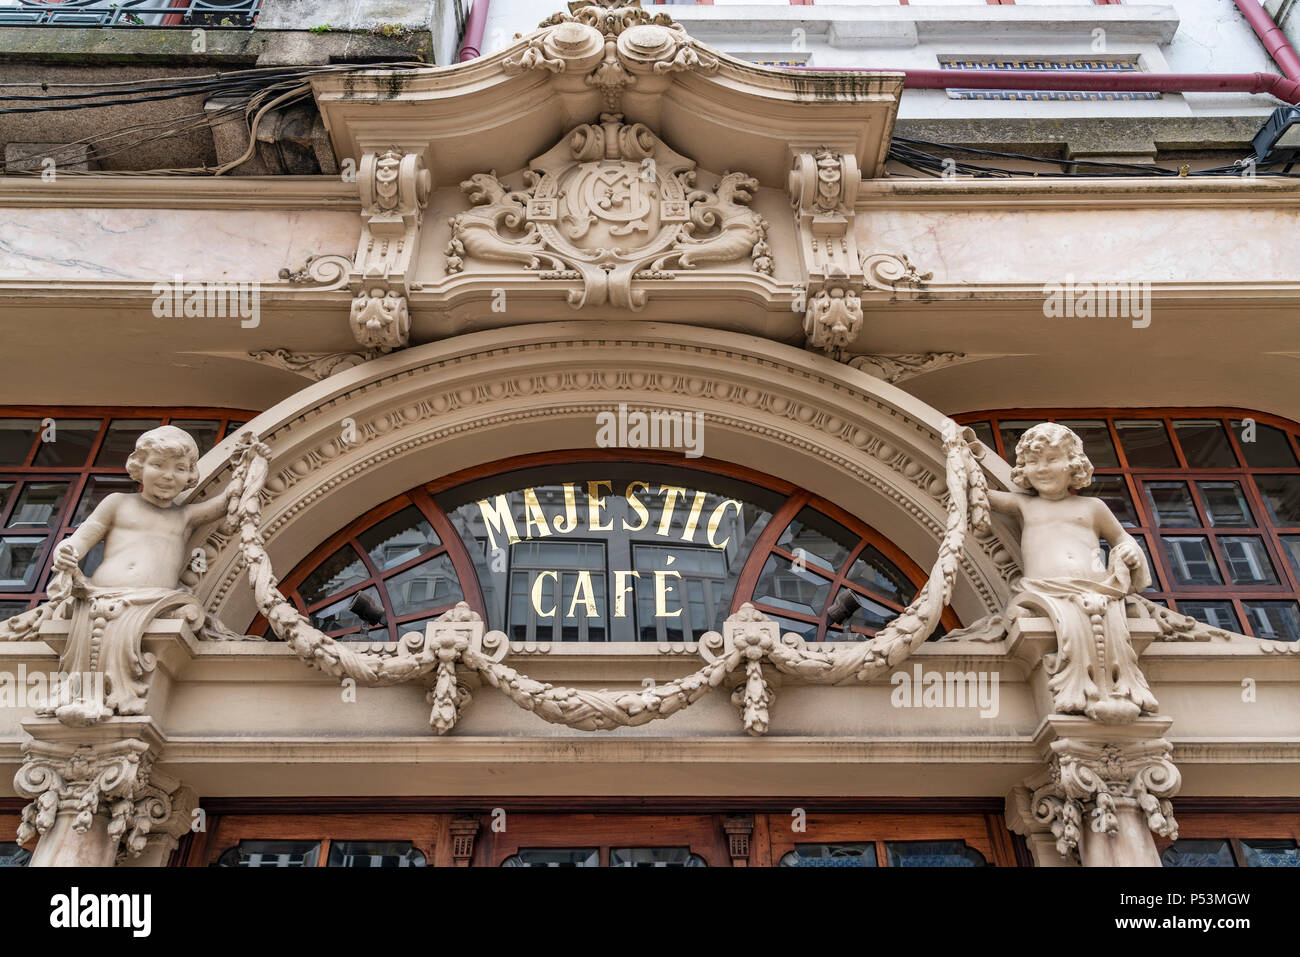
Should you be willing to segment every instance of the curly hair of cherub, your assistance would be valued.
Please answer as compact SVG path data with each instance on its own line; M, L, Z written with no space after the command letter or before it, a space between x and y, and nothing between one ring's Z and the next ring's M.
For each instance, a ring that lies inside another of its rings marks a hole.
M145 432L137 440L133 451L127 459L126 468L129 476L136 482L141 481L145 464L150 454L155 453L171 457L185 457L191 473L190 478L186 485L187 490L198 484L198 476L196 467L199 457L199 450L193 438L185 431L174 426L166 425Z
M1016 446L1016 462L1011 474L1013 484L1027 490L1033 489L1025 474L1025 460L1028 455L1040 453L1048 448L1059 448L1066 454L1070 477L1070 488L1078 490L1088 487L1092 483L1093 467L1085 452L1081 438L1070 429L1062 425L1048 422L1033 426L1022 435Z

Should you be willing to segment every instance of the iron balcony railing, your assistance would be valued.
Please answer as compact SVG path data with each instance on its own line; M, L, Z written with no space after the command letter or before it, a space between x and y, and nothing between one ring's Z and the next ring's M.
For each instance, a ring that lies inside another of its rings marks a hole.
M261 0L112 0L0 0L0 26L60 26L111 27L128 26L161 27L249 28L254 25Z

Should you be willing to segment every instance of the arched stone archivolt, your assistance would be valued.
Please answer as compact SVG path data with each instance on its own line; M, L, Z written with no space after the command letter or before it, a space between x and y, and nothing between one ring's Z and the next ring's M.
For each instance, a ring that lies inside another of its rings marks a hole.
M420 346L359 365L306 388L248 423L273 454L262 506L264 536L275 568L290 569L330 534L380 502L436 477L517 454L596 447L597 415L625 403L632 408L704 413L704 453L711 458L754 468L809 489L871 525L925 567L943 534L945 489L940 412L870 375L792 347L744 335L657 323L588 323L577 321L489 331ZM952 604L961 619L974 620L1004 607L1016 557L995 538L966 551ZM205 543L209 561L196 593L229 626L240 627L256 614L233 539L214 534ZM203 477L196 495L221 487L229 477L229 439L201 462Z

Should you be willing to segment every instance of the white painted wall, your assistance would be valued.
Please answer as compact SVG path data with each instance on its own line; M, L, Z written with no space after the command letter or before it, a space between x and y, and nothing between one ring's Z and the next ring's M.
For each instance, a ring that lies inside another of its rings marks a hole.
M1018 0L1018 4L991 6L975 0L913 0L905 7L892 0L818 0L814 6L792 6L785 0L717 0L710 7L691 4L647 5L670 13L698 38L722 50L748 58L806 57L810 66L873 68L937 68L939 55L1070 56L1084 57L1098 53L1136 56L1145 72L1213 73L1279 72L1231 0L1171 0L1167 2L1096 6L1089 0ZM904 94L901 118L980 118L1227 115L1268 114L1279 103L1270 97L1245 94L1173 94L1156 101L1078 102L1050 101L975 101L950 99L944 91L912 90ZM516 34L527 34L554 11L565 8L561 0L492 0L484 42L484 54L509 46Z

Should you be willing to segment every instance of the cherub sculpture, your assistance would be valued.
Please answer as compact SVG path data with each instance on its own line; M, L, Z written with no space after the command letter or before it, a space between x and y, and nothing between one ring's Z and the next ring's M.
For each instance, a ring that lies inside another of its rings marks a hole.
M60 665L64 683L38 713L55 715L64 724L85 727L112 715L143 714L148 686L144 674L152 668L151 656L141 653L141 641L148 624L161 617L185 617L196 625L204 619L202 605L179 583L188 561L187 545L196 532L226 515L229 494L201 503L176 505L177 497L197 485L199 449L191 435L173 426L163 426L141 434L127 463L128 474L141 485L141 492L108 494L71 537L55 547L48 603L0 624L0 639L37 638L42 624L53 617L70 618L72 622ZM87 580L79 562L101 541L104 545L103 560Z
M1131 722L1143 713L1156 713L1158 705L1138 665L1137 656L1130 643L1124 599L1150 585L1150 572L1143 551L1100 499L1072 494L1091 484L1093 467L1077 434L1060 424L1042 423L1025 432L1017 444L1012 481L1030 494L989 491L991 508L1020 519L1024 579L1008 608L1007 619L1031 616L1050 618L1057 635L1057 653L1046 660L1056 713L1083 714L1108 724ZM1104 538L1111 547L1109 564L1102 564L1099 540Z

